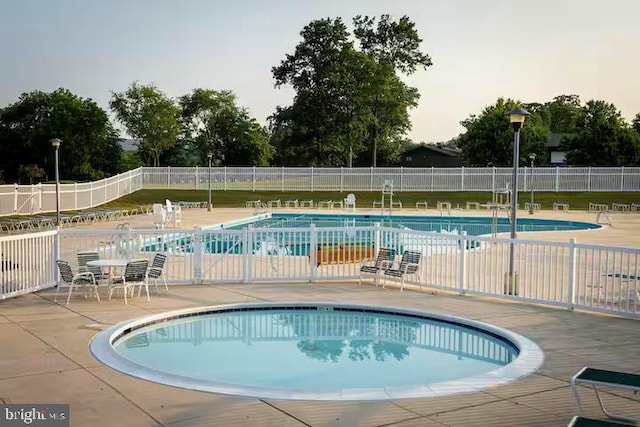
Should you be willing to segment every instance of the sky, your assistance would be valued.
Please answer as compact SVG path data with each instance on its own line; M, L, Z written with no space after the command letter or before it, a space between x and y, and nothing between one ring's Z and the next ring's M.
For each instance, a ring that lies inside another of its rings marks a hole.
M416 142L446 141L464 131L459 122L491 105L501 96L528 102L545 102L560 94L578 94L582 100L599 99L614 103L628 121L640 112L640 54L640 0L540 0L519 2L500 0L103 0L0 0L0 108L15 102L22 93L37 90L51 91L63 86L82 97L91 98L106 110L112 92L124 92L131 82L153 83L170 97L179 97L199 87L232 91L251 115L264 124L277 105L290 105L294 93L291 88L275 89L271 72L301 40L300 30L314 19L341 17L349 24L354 16L389 14L396 19L406 15L415 22L422 41L422 51L431 56L434 65L402 78L421 93L420 105L411 111L412 129L408 136Z

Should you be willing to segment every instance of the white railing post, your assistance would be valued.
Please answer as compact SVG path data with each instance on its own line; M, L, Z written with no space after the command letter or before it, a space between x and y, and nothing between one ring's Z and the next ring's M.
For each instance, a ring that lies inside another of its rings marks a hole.
M224 191L227 191L227 168L225 165L223 168L223 172L224 176L223 177L224 183L223 185Z
M315 191L314 190L314 169L312 165L311 167L311 192Z
M253 190L255 193L256 189L256 168L257 167L253 166L252 171L252 176Z
M377 252L378 253L381 246L381 224L377 222L375 223L374 224L374 235L373 250L374 256L377 256Z
M75 183L74 184L74 210L78 211L78 186L77 182Z
M281 191L284 192L285 190L285 169L283 165L281 168Z
M622 166L621 169L621 176L620 187L620 191L624 191L624 166Z
M466 262L467 246L469 241L467 239L467 234L464 230L459 236L459 255L460 259L459 268L459 294L464 295L466 291Z
M434 173L435 169L432 165L431 170L430 190L429 191L433 192L434 190Z
M495 165L492 169L492 185L491 189L492 193L495 193L496 189L496 169Z
M309 247L310 271L310 276L309 280L311 283L315 282L317 274L317 266L318 262L317 258L318 252L318 242L317 229L313 222L310 226L310 243Z
M559 192L559 172L560 168L557 166L556 165L555 183L555 192Z
M197 192L199 185L199 168L196 164L195 169L195 189Z
M587 189L587 191L591 191L591 179L592 169L590 165L588 168Z
M459 191L464 191L465 187L465 169L463 165L461 168L461 190Z
M373 191L374 189L373 183L374 179L374 170L373 165L370 169L370 190Z
M14 205L13 212L16 213L18 208L18 184L14 184Z
M252 249L253 245L252 241L253 237L253 227L250 223L244 231L243 259L242 266L243 264L242 281L244 283L249 283L251 279L251 273L253 253Z
M104 179L102 185L103 183L103 190L104 188L103 195L103 203L106 203L107 201L107 181L108 180ZM61 188L61 192L62 194L62 190Z
M576 287L575 279L576 275L576 258L575 254L576 250L576 239L572 237L569 241L569 265L568 278L569 282L568 287L568 293L569 291L568 299L569 309L573 310L575 305Z
M194 243L192 252L194 257L193 262L194 260L193 279L193 284L196 285L202 284L202 258L204 253L203 248L203 237L202 228L197 226L193 228L193 233L192 240Z
M38 211L41 212L43 211L42 204L42 191L43 193L42 187L42 183L38 183Z
M404 185L404 175L403 168L401 165L400 170L400 191L403 191Z
M89 189L90 195L90 206L94 206L93 201L93 183L92 181L88 184L90 184L90 191Z
M527 180L528 174L528 168L529 167L525 166L523 168L523 190L521 191L527 192L529 191L528 184L528 178Z
M345 191L343 190L344 186L343 187L344 173L344 169L341 165L340 172L340 192L341 192Z

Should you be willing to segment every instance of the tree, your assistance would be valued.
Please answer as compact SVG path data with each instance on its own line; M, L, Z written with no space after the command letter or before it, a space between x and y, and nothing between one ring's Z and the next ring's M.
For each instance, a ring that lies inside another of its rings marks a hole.
M401 81L396 73L396 66L411 73L421 62L427 61L429 57L416 55L419 40L411 22L405 16L399 23L391 22L388 17L381 19L381 27L374 29L374 19L359 17L354 21L360 28L362 51L356 50L345 25L340 18L313 21L301 31L302 41L297 45L293 54L289 55L272 71L277 87L290 84L296 92L292 107L278 107L270 119L272 142L279 154L278 161L290 164L321 165L354 164L376 164L378 150L385 156L385 162L392 161L398 154L401 136L410 128L408 109L417 105L418 92ZM415 38L405 42L408 34L414 34Z
M575 131L581 110L581 102L578 95L561 95L554 97L552 102L545 104L545 112L548 116L550 131L554 133L563 134L570 134Z
M167 150L174 146L181 129L179 121L180 111L174 101L161 92L153 85L141 85L134 81L124 93L118 93L112 92L112 98L110 102L110 107L114 112L117 118L124 126L130 136L140 141L139 150L143 157L151 158L155 167L160 165L160 156Z
M514 137L507 113L511 110L521 106L520 102L509 99L499 98L495 105L489 106L478 116L473 115L460 123L466 128L466 132L458 138L458 143L462 151L462 156L466 165L479 167L488 166L511 166L513 162L513 147ZM529 155L535 153L540 164L544 164L547 160L546 147L546 138L548 131L541 116L537 113L532 113L526 120L521 132L520 143L520 164L527 164Z
M110 122L106 112L90 99L83 99L65 89L59 89L49 93L38 91L22 94L18 101L0 110L0 143L3 148L3 155L0 159L0 169L4 170L7 180L32 182L36 179L54 175L53 150L49 141L55 137L63 140L60 150L60 169L65 179L74 180L92 180L104 178L120 171L119 161L122 150L117 141L117 134ZM46 170L44 176L38 168Z
M567 153L566 159L568 164L576 165L603 166L630 165L638 164L640 142L638 136L625 121L621 114L613 104L600 100L591 100L581 107L577 121L575 134L563 140L562 147Z
M632 126L635 131L639 134L640 134L640 113L637 113L632 122Z
M204 161L209 151L213 153L216 163L227 165L244 165L267 166L273 154L272 148L269 144L269 139L267 131L257 123L255 119L250 118L247 110L236 105L236 96L230 91L217 91L205 89L195 89L191 94L181 97L180 102L185 140L192 143Z

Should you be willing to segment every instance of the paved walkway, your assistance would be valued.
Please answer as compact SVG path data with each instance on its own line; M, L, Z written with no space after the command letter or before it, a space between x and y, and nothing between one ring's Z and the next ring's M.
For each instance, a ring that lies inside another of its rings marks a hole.
M477 298L400 291L346 283L300 284L216 285L199 286L177 285L152 297L151 302L137 297L127 306L120 300L98 302L75 295L69 307L52 302L53 291L49 290L0 302L0 401L7 403L40 402L71 404L71 426L383 426L565 426L576 411L568 380L582 365L640 372L640 332L638 321L523 304L503 303ZM545 351L545 363L539 371L520 381L475 393L438 398L374 402L313 402L242 398L189 391L151 383L116 372L98 363L89 353L87 345L98 328L150 313L180 308L252 301L335 301L393 306L448 313L492 323L524 335L535 341ZM640 403L630 395L613 390L604 397L613 410L640 416ZM602 417L592 392L584 389L587 416Z

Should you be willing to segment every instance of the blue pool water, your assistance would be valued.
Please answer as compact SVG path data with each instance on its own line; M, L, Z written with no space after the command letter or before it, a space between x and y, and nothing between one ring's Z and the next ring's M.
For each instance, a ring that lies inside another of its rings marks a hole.
M427 384L445 383L473 377L487 381L485 374L512 363L518 358L522 346L494 330L485 329L474 322L463 324L443 315L420 314L354 306L276 305L266 307L219 309L169 317L131 327L119 325L116 332L106 332L109 342L106 351L115 351L116 357L103 355L100 343L92 342L92 351L99 359L120 369L124 364L134 375L160 382L187 387L192 382L195 388L253 396L292 396L292 390L307 399L311 393L330 391L345 397L367 389L367 395L388 398L391 389L400 396L408 390L415 393Z

